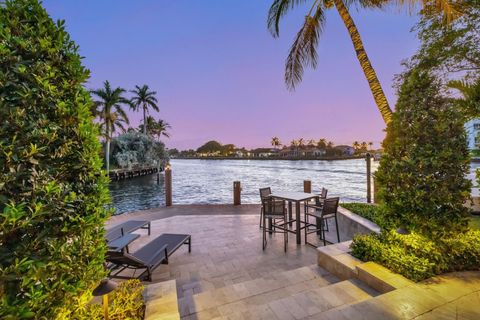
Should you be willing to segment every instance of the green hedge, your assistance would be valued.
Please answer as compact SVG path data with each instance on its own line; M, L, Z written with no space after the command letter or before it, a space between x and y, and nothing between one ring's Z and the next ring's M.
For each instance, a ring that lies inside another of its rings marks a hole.
M341 206L364 218L365 218L377 224L381 229L393 227L389 222L384 219L384 215L382 211L382 207L374 204L360 203L342 203Z
M433 241L427 237L413 233L409 235L402 235L398 234L394 231L385 231L381 234L361 235L355 237L351 247L352 251L352 255L363 261L374 261L386 267L394 272L398 273L414 281L419 281L441 273L453 271L476 270L480 270L480 231L470 230L470 231L446 238Z
M91 102L89 94L83 87L89 76L89 71L82 66L77 47L65 30L63 21L54 22L36 0L8 0L0 3L0 227L0 319L34 318L43 319L67 318L79 303L84 303L89 290L93 288L105 274L103 267L105 249L104 234L104 222L109 214L104 208L109 201L106 176L101 172L100 147L97 137L98 132L90 113Z

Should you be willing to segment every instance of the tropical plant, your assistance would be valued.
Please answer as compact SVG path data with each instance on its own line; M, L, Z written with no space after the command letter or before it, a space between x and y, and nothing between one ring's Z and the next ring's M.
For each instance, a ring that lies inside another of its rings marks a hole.
M164 120L160 119L156 120L151 116L147 116L146 122L147 124L147 129L146 131L151 135L155 137L156 137L158 141L163 136L167 138L170 138L170 134L167 130L171 129L171 127L169 123ZM139 130L143 132L145 132L144 128L144 124L140 124L139 126Z
M298 147L299 143L298 144L298 140L295 140L295 139L291 141L290 144L291 147Z
M109 214L105 207L109 201L107 176L101 171L100 146L98 139L98 127L93 122L91 111L92 102L89 93L83 86L89 77L89 71L82 66L82 60L76 45L65 30L65 21L54 22L37 0L7 0L0 3L0 91L0 319L71 319L75 309L91 295L91 291L105 275L103 264L106 250L104 235L104 224Z
M462 232L467 226L468 209L463 206L470 195L471 182L464 177L469 173L470 163L463 123L463 117L451 100L441 96L439 82L423 70L414 69L407 71L400 89L395 113L391 123L387 127L387 136L384 142L384 150L376 176L379 185L378 198L385 208L386 219L393 222L398 226L403 226L410 230L425 234L431 237L439 237L449 233Z
M301 138L297 140L298 144L298 148L299 146L300 148L305 146L305 142L304 138Z
M136 85L134 90L129 91L135 95L131 99L132 108L137 111L142 110L143 112L143 133L146 135L148 131L148 125L144 125L147 123L147 115L150 108L158 112L159 108L157 104L158 102L155 96L158 93L155 91L151 91L147 84L140 87Z
M360 143L358 141L354 141L352 145L355 150L359 150L360 146Z
M318 145L317 144L317 141L313 139L311 139L308 141L308 145L313 147L314 146Z
M441 11L448 22L460 14L460 7L468 5L470 1L464 0L452 2L448 0L354 0L350 1L344 0L311 0L312 5L305 19L304 24L298 33L291 47L286 63L285 80L288 87L293 90L302 79L305 67L317 67L317 55L316 48L326 20L325 11L334 7L338 12L351 38L358 60L367 80L377 106L385 122L390 122L392 112L374 69L369 60L358 30L348 10L348 5L353 3L362 8L380 8L388 3L407 4L413 5L420 2L424 7L423 12L428 13ZM290 10L307 1L295 0L274 0L268 14L268 28L274 37L279 37L279 23L282 17Z
M467 120L480 117L480 78L479 78L472 82L468 82L464 80L453 80L448 83L448 86L453 89L456 89L462 96L455 100L457 105L464 115Z
M122 168L130 168L138 166L142 167L147 166L151 167L166 163L168 160L168 155L162 142L156 141L152 137L139 132L127 132L112 139L112 157L116 165Z
M368 142L369 150L372 150L373 146L373 142Z
M281 146L281 143L279 138L277 137L273 137L271 141L271 145L276 149L280 146Z
M321 149L326 149L327 145L327 143L326 139L322 138L318 140L317 146Z
M94 102L96 113L100 119L103 136L105 140L105 163L107 173L110 167L110 145L113 133L119 129L123 132L126 132L124 125L129 123L128 117L122 107L122 105L129 105L129 100L124 97L125 89L118 87L113 90L108 80L104 82L104 88L94 90L90 91L99 99Z
M367 151L368 149L368 143L364 141L362 143L361 141L360 148L362 151Z

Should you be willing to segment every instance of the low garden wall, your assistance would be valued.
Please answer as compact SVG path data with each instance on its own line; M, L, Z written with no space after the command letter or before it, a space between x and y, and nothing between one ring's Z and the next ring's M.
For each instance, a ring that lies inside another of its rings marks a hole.
M340 232L340 237L341 241L345 241L353 239L354 235L359 234L369 234L373 232L380 233L380 227L376 224L371 221L360 216L343 207L339 207L337 216Z

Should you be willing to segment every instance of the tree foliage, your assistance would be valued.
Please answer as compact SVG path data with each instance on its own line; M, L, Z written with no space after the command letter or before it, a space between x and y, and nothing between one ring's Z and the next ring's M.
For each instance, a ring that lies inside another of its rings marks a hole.
M168 155L162 142L156 141L151 137L138 132L128 132L126 133L114 138L112 142L112 156L116 165L122 168L130 168L140 166L156 166L165 163L168 159Z
M465 75L476 78L480 72L480 2L475 1L467 1L468 9L464 10L462 15L450 24L446 25L442 15L436 14L424 16L415 28L418 32L418 36L421 42L420 48L416 54L411 59L412 64L424 69L436 72L440 76L447 82L449 78L455 78L460 72L462 77Z
M216 141L212 140L210 141L209 141L197 149L197 152L200 153L216 153L216 152L220 153L223 151L223 147L221 143L220 143Z
M378 193L379 199L385 208L386 220L393 222L397 226L405 226L409 229L432 236L439 236L452 231L463 231L467 225L466 217L468 210L463 205L469 197L471 184L465 177L469 170L469 159L463 123L463 117L450 101L439 94L440 88L439 82L426 72L414 69L407 72L400 90L395 113L391 123L387 126L387 136L384 142L384 152L376 176L380 187Z
M106 176L101 172L100 147L97 139L98 131L93 122L91 111L92 103L88 92L83 86L90 74L82 65L77 47L66 32L63 21L54 22L37 0L8 0L0 3L0 124L0 319L34 318L43 319L67 318L76 306L105 273L103 267L105 248L103 224L109 213L104 208L109 200Z

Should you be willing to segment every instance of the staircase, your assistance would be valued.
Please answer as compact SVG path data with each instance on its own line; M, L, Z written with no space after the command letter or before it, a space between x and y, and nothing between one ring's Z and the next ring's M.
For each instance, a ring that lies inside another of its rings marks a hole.
M178 300L180 315L183 319L306 319L322 313L326 311L367 299L377 295L376 291L356 280L348 280L342 281L316 265L312 265L291 270L269 274L255 279L208 290L190 295L186 295Z

